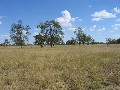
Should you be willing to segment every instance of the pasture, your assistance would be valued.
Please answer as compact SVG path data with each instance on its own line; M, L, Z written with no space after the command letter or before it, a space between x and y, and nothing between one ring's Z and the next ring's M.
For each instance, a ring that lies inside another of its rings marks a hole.
M16 46L0 47L0 90L120 90L120 45L109 45L111 46L103 45L93 45L69 46L65 45L67 46L62 45L64 46L55 46L52 48L49 46L45 46L44 48L40 48L40 46L29 46L25 46L21 49L20 47Z

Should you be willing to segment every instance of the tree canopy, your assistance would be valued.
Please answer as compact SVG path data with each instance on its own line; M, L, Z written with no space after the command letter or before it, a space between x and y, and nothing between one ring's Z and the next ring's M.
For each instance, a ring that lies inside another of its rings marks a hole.
M60 24L56 21L52 20L53 21L46 21L45 23L41 22L38 26L37 24L37 28L41 31L40 32L38 35L34 36L35 40L35 42L38 42L36 43L40 42L42 42L38 44L45 44L43 43L50 45L51 47L55 45L55 44L62 43L62 38L64 34L62 30L62 28ZM39 37L39 40L36 39L36 37Z
M28 37L30 33L29 34L29 29L31 29L29 26L29 25L24 26L22 20L19 20L18 23L14 23L11 25L10 36L11 40L13 41L15 45L21 45L21 49L23 44L24 45L27 40L28 42L29 38Z

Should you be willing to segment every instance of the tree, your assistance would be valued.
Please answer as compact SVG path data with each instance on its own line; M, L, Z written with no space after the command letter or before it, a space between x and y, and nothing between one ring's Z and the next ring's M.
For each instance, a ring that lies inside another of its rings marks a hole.
M72 39L67 41L66 44L67 45L75 45L76 43L76 38L75 40L72 36Z
M86 40L88 46L90 42L91 42L92 38L89 34L87 37L86 35Z
M82 41L84 33L83 32L82 28L78 27L80 28L75 29L74 33L76 34L76 38L79 45L82 44L80 43L84 41Z
M35 40L34 44L42 46L40 47L42 48L45 40L44 35L43 37L40 33L39 35L36 35L34 36Z
M96 40L92 38L91 41L91 43L92 45L96 43L95 41Z
M29 27L29 25L23 26L22 20L19 20L18 23L14 23L11 25L10 36L11 40L13 41L15 45L20 45L22 49L22 45L24 45L26 41L30 40L28 38L28 37L30 34L28 30L32 28Z
M41 23L36 27L40 29L40 33L43 37L44 36L45 41L48 45L49 43L51 47L55 45L53 44L55 44L59 41L63 39L62 38L64 34L62 31L62 27L60 25L57 21L51 20L53 21L47 21L44 23L41 22Z
M120 44L120 38L115 41L117 42L115 43Z
M106 38L106 41L107 45L110 45L111 41L111 38Z
M85 44L86 40L86 34L83 33L81 40L83 45Z
M86 35L83 31L82 28L78 27L80 28L75 29L74 33L76 34L76 39L79 45L82 43L84 45L86 42L89 46L89 44L92 40L92 37L90 35Z
M116 44L117 42L117 40L115 39L111 39L110 43L112 44Z
M4 46L4 47L8 45L10 43L7 38L6 40L5 38L4 44L3 42Z

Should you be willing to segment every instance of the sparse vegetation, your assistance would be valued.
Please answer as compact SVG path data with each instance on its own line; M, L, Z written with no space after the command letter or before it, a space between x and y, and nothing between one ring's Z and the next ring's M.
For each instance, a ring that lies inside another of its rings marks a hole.
M69 46L65 45L67 46L62 45L64 46L56 46L52 48L45 46L45 48L39 48L39 46L33 46L32 48L29 46L25 46L21 49L17 46L9 46L5 48L1 47L0 48L0 53L1 51L0 58L0 90L119 90L120 88L120 46L118 45L109 45L111 46L103 45L85 45L77 46L79 45L73 46L69 45Z

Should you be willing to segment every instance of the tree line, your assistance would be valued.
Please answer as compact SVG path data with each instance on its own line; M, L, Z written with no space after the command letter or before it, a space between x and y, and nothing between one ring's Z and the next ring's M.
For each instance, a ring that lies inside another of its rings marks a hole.
M78 27L80 28L75 29L74 33L76 37L74 39L72 36L71 40L69 40L65 43L63 42L64 32L62 31L62 27L59 23L59 22L52 20L51 21L41 22L37 25L37 29L39 30L39 34L33 36L35 40L34 45L40 45L42 47L45 45L50 45L52 47L55 45L61 45L59 44L64 45L62 44L70 45L74 45L78 44L79 45L84 44L82 45L87 44L87 45L91 44L95 44L99 43L94 41L96 40L91 37L93 36L87 35L83 32L82 28ZM10 34L10 38L13 44L13 45L20 46L21 46L22 49L22 46L28 44L30 32L28 31L31 29L29 25L23 25L23 24L22 20L19 20L18 23L14 23L11 25ZM120 44L120 38L118 39L116 39L106 38L106 43L107 45L114 44ZM8 46L6 45L10 44L10 40L9 42L6 38L3 44L4 46Z

